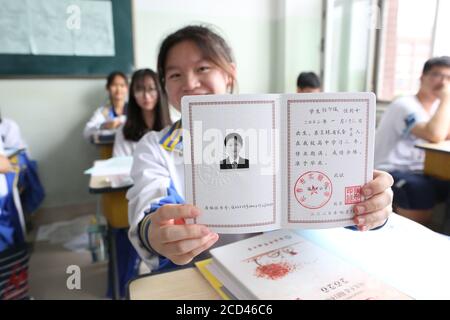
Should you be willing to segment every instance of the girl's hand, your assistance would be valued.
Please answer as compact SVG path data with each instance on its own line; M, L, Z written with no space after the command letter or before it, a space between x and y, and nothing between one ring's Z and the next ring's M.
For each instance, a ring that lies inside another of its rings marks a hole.
M101 125L101 129L115 129L119 127L122 123L120 119L117 118L106 122L105 122Z
M176 264L181 265L189 263L197 255L211 247L219 238L218 234L211 232L206 226L195 224L185 224L184 219L190 218L194 218L200 215L199 209L192 205L164 205L151 215L150 219L151 223L148 236L150 244L155 251L168 258Z
M0 173L5 173L13 171L13 168L9 160L6 156L0 155Z
M394 181L391 175L383 171L374 170L373 180L363 186L362 191L363 194L366 198L366 200L355 205L353 209L355 214L354 221L360 231L366 231L375 228L384 224L389 215L392 211L392 207L393 193L391 187Z

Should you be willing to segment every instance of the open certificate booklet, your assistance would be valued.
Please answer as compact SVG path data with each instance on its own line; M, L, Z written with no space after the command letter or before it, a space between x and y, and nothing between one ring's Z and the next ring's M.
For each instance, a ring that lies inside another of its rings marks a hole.
M203 214L191 222L203 224L220 233L243 233L258 232L283 228L326 228L353 225L353 206L363 200L360 187L372 179L373 173L375 118L375 95L371 93L319 93L313 94L214 95L198 96L187 96L182 99L183 142L185 170L186 202L196 205Z

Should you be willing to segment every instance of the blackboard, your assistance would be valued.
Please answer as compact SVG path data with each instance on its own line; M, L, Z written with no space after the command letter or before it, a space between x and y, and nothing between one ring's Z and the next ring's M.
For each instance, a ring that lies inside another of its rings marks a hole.
M134 65L131 0L111 0L112 6L114 41L115 55L107 57L105 56L66 56L15 54L0 54L0 77L49 77L103 77L112 71L119 70L125 73L131 73Z

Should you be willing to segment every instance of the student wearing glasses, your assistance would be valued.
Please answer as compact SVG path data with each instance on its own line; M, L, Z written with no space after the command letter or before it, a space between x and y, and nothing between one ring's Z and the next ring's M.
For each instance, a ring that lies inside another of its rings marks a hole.
M163 101L163 97L161 93L161 88L156 74L153 70L147 69L142 69L134 72L130 86L130 91L127 112L127 119L123 126L119 128L115 139L113 151L113 156L132 156L138 142L144 134L152 130L159 131L171 123L167 106Z

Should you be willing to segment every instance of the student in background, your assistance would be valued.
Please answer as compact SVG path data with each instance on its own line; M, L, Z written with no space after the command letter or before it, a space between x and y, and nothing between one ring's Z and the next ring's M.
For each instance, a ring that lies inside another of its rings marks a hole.
M151 130L159 131L171 123L167 105L163 100L161 89L157 75L153 70L147 69L142 69L134 72L130 86L130 91L127 112L127 119L124 125L120 127L116 134L113 151L113 156L132 156L138 142L144 134Z
M313 72L301 72L297 78L297 93L317 93L321 91L321 83L319 77Z
M420 79L420 88L416 95L401 97L390 104L382 117L376 133L375 148L375 167L390 172L394 178L394 203L396 212L415 221L425 224L431 222L433 207L440 201L444 201L450 194L450 183L428 176L423 175L424 161L424 151L415 147L416 144L423 142L439 142L450 138L450 57L444 56L429 59L425 64Z
M2 145L2 150L9 149L25 149L16 155L18 172L18 187L21 191L20 194L20 198L24 212L30 214L35 212L41 205L45 197L45 192L38 174L37 161L33 160L29 158L30 154L27 146L21 135L20 129L16 122L7 118L0 117L0 133Z
M136 149L131 174L134 184L127 194L129 201L130 238L137 251L151 269L161 268L172 263L180 265L186 264L216 243L219 239L219 235L211 231L206 226L195 224L185 224L184 219L193 218L201 214L201 210L190 204L184 204L184 166L182 152L181 130L177 130L182 125L180 121L160 132L151 131L141 139ZM180 110L182 96L188 95L232 93L236 83L236 68L231 50L223 38L206 27L198 26L187 26L170 35L162 42L158 57L158 72L163 90L170 104ZM388 173L375 171L373 180L363 186L363 192L369 199L356 205L362 209L355 215L354 220L359 230L368 230L384 225L391 210L391 191L392 179ZM241 239L246 235L220 235L221 244Z
M126 116L126 107L127 109L126 99L128 91L128 80L125 74L119 71L115 71L108 75L106 87L109 95L109 104L98 108L85 126L83 134L86 139L90 139L92 135L100 130L107 129L116 129L125 122Z
M0 198L6 195L8 191L6 179L5 174L14 171L14 169L10 161L6 155L5 154L5 150L3 141L0 141ZM0 212L1 214L1 209Z
M27 145L22 138L21 134L20 129L16 122L10 119L5 118L0 115L0 135L5 149L26 149Z
M10 161L5 154L5 152L2 141L0 139L0 252L17 243L25 241L24 226L22 207L18 198L13 195L14 192L18 193L14 183L16 179L17 174Z

